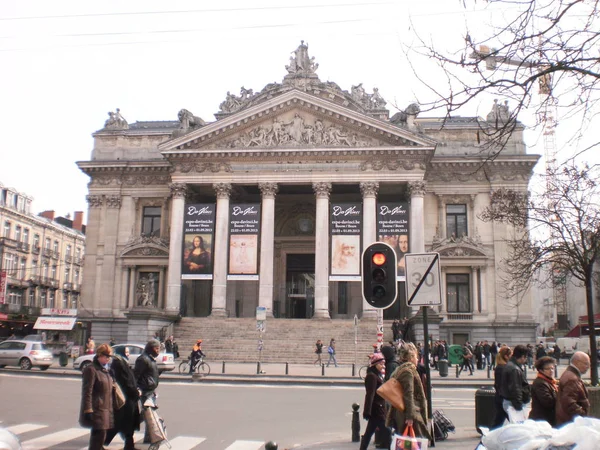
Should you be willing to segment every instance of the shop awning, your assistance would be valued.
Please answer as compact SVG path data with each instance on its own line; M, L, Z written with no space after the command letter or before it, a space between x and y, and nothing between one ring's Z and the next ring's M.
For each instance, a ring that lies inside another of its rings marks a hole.
M77 319L68 317L39 317L34 325L34 329L45 330L72 330L74 326Z

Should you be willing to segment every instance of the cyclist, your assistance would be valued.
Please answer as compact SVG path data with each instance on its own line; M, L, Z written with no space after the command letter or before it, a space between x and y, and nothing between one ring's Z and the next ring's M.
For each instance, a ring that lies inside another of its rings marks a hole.
M200 360L201 358L205 357L205 355L202 351L202 339L198 339L196 343L193 347L190 358L190 372L188 373L192 374L197 364Z

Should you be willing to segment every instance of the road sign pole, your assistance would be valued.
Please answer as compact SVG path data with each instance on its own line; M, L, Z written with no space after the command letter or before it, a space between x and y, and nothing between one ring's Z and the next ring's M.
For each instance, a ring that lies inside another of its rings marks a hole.
M423 322L424 338L424 354L426 374L426 383L428 419L432 419L432 398L431 377L431 373L429 361L429 355L430 351L429 344L428 321L428 317L427 306L423 306L422 309Z

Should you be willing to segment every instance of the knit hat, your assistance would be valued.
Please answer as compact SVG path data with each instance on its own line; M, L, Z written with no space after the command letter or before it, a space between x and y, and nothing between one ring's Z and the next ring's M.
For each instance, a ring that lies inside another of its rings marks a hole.
M382 354L378 353L374 354L373 354L370 359L370 366L373 367L377 364L383 362L385 362L385 360Z

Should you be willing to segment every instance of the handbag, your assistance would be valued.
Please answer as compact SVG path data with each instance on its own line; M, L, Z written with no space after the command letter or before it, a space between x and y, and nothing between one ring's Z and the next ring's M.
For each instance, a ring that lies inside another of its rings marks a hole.
M125 406L126 401L126 398L119 384L115 381L114 383L113 381L113 409L118 410Z
M413 426L407 426L401 436L396 434L394 436L391 449L396 450L427 450L429 445L428 439L422 438L417 438L415 435Z
M400 411L404 411L405 407L403 395L403 390L401 385L399 381L395 378L391 378L380 386L377 390L377 394L381 397L387 401L396 409Z

